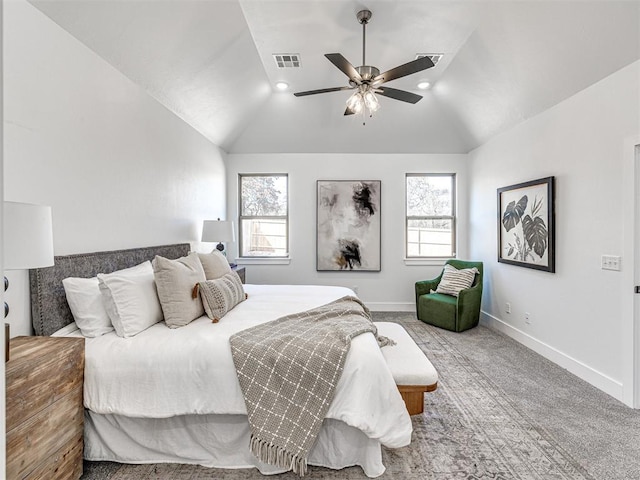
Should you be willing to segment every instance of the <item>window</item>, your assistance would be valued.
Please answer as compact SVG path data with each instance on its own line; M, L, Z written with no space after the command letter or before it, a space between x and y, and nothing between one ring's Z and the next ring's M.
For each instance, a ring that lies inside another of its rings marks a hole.
M284 174L239 174L239 210L240 214L239 223L239 244L241 257L288 257L288 176Z
M406 174L406 258L456 257L455 235L455 174Z

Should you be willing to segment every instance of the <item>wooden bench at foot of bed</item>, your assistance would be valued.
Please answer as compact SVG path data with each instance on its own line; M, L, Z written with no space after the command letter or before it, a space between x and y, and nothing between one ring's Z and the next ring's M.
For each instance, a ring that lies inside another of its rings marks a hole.
M424 408L424 393L436 390L438 378L437 372L429 360L401 325L389 322L375 322L379 334L392 339L396 342L395 346L381 348L382 352L389 367L410 415L422 413Z

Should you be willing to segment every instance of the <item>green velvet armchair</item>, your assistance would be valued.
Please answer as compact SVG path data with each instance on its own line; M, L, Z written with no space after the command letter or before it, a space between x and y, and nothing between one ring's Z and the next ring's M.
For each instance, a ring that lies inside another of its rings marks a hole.
M460 332L478 326L483 286L483 262L478 262L455 260L451 259L445 262L458 269L472 268L476 267L480 273L475 275L474 282L470 288L462 290L457 297L439 293L429 293L435 291L442 277L442 273L436 278L431 280L419 281L415 283L416 304L417 317L423 322L456 332Z

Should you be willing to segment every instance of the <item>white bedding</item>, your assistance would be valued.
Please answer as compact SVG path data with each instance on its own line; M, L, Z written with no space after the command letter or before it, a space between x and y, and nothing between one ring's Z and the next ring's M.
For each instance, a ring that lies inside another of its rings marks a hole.
M266 475L284 472L288 469L262 463L249 452L250 428L246 415L190 415L159 419L142 419L111 415L102 415L85 411L85 435L84 458L93 461L112 461L135 464L156 463L170 463L193 464L224 469L255 468ZM336 469L357 465L361 467L366 476L374 479L385 472L379 442L369 438L359 430L336 420L325 419L315 444L309 453L308 464Z
M249 298L236 307L215 324L203 316L183 328L169 329L161 322L131 338L120 338L113 332L99 337L86 339L84 397L85 407L95 413L142 418L167 418L182 415L205 414L247 414L234 368L228 338L235 332L298 311L313 308L354 292L342 287L263 285L244 285ZM367 333L354 338L334 400L327 414L327 418L335 419L360 430L369 438L391 448L409 445L412 430L410 418L373 334Z

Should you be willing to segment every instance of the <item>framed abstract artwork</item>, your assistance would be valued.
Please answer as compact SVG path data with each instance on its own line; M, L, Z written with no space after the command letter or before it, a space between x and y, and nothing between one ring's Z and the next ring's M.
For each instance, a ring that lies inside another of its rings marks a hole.
M553 176L539 179L497 189L498 213L498 262L505 263L555 273L555 215L554 198L555 180Z
M317 180L317 260L316 267L318 271L381 271L381 221L380 217L381 195L381 180Z

